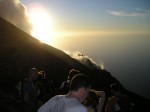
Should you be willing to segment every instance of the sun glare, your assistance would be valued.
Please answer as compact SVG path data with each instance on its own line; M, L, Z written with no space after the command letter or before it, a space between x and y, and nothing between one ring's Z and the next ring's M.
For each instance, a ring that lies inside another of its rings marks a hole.
M53 29L54 25L53 27L53 22L48 13L43 9L39 7L35 8L33 8L33 9L29 11L29 18L32 24L33 29L31 33L32 35L33 36L41 41L41 42L49 44L52 42L53 36Z

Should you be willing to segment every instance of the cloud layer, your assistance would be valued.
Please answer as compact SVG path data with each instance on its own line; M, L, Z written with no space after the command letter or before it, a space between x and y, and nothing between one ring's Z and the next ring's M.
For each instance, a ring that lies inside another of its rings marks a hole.
M102 63L98 64L90 58L87 56L82 54L82 53L78 51L72 52L68 51L64 51L71 56L73 58L77 60L84 65L90 69L96 69L94 68L99 69L104 69L104 64Z
M106 11L112 15L119 16L150 16L150 10L144 10L137 8L135 11L131 12L119 11L108 10Z
M26 32L30 34L31 34L32 26L30 22L29 21L26 11L26 7L22 4L21 3L19 0L0 0L0 17L4 18L5 19L21 29Z

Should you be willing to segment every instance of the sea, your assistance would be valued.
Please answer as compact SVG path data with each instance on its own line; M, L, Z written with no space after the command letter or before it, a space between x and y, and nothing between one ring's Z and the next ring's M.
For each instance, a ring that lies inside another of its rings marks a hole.
M117 78L124 87L128 90L138 94L146 98L150 99L150 35L116 35L118 36L112 35L108 35L110 36L89 36L79 37L81 36L75 37L66 37L63 39L59 40L59 45L55 46L57 48L71 53L76 52L80 52L84 55L91 59L98 64L103 64L105 69L110 72L113 76Z

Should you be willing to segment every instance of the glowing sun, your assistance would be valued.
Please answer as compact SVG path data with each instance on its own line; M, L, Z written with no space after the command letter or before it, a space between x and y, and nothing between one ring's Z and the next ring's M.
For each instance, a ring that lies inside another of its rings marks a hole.
M33 36L42 42L49 44L52 42L53 36L53 26L54 28L53 22L46 10L43 9L45 8L39 7L34 7L30 9L29 12L29 18L33 28L32 33L31 31L32 36Z

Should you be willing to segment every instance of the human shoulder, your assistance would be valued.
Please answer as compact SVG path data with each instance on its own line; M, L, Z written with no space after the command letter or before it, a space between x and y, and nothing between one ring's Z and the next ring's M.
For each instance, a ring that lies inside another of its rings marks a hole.
M76 99L74 98L72 98L69 103L68 106L68 108L71 108L68 110L71 110L67 112L87 112L87 108Z
M55 108L56 104L58 107L59 103L58 104L59 100L63 98L65 96L63 95L56 95L54 96L50 99L38 109L38 112L45 112L50 111L50 110Z
M59 102L63 102L65 97L65 95L56 95L54 96L46 102L49 103L57 104Z
M30 83L31 81L30 82L29 78L24 78L23 80L22 78L22 82L21 80L22 84L26 83Z
M111 98L110 96L108 100L110 100L115 101L119 99L115 96L111 96Z
M68 112L87 112L87 108L83 105L75 105L71 108L69 107L67 111Z
M33 91L33 85L31 81L27 78L26 78L22 80L21 85L21 91L22 93L27 92L31 92L32 89Z
M58 99L56 100L64 98L66 96L64 95L57 95L53 96L50 100L51 100Z

